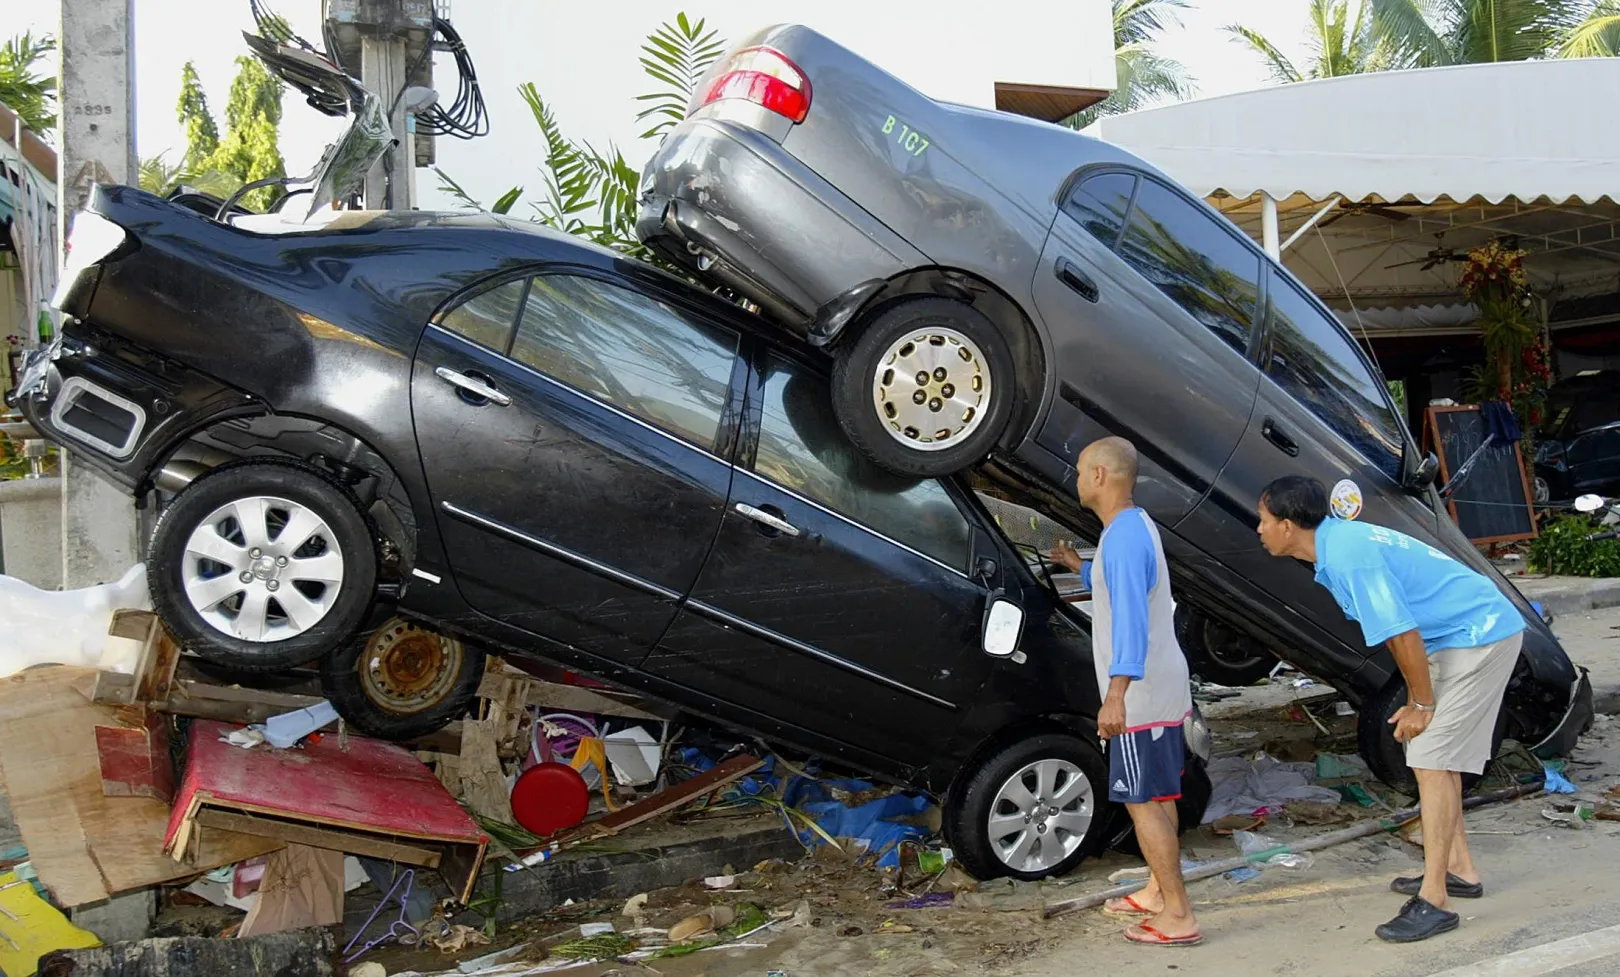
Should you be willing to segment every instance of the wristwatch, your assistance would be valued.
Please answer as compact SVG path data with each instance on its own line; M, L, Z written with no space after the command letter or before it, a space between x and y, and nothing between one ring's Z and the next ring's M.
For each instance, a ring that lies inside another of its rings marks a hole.
M1421 712L1428 712L1433 713L1435 710L1435 704L1429 704L1426 705L1415 701L1412 701L1408 704L1413 708Z

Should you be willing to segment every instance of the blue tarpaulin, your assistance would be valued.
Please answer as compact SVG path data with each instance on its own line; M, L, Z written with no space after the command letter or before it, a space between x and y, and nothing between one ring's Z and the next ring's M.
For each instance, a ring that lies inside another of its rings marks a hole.
M901 843L908 841L920 841L930 836L927 828L899 820L916 820L933 804L925 795L909 792L895 792L853 807L838 799L837 794L859 795L878 787L872 782L854 778L820 779L814 763L802 768L810 777L794 773L772 755L761 770L733 784L731 791L744 797L779 796L786 805L800 811L833 839L852 839L864 844L866 852L876 855L878 867L898 867ZM701 772L715 766L714 761L697 749L687 748L680 752L680 762ZM804 845L813 846L824 841L818 834L796 822L789 824Z

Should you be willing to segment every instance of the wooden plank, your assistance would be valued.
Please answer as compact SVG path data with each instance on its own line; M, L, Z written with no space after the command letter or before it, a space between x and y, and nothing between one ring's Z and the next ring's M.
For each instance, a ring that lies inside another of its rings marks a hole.
M166 803L148 797L108 797L103 793L95 726L121 726L118 709L89 702L88 693L98 680L95 671L65 666L43 666L0 680L0 771L14 816L39 877L62 907L72 907L103 900L112 894L177 879L267 853L281 846L281 842L216 830L197 847L195 861L177 862L162 852L169 811Z
M103 793L108 797L150 796L167 804L172 801L174 793L174 771L170 755L169 720L164 714L138 707L128 707L128 723L119 725L97 725L94 729L97 745Z
M194 819L199 826L223 829L243 834L274 838L287 842L428 867L438 869L442 852L422 847L395 842L381 837L314 825L264 817L204 805Z
M122 608L114 611L108 630L108 635L138 641L145 641L149 636L153 627L158 626L158 618L154 612L129 608Z
M567 832L557 839L557 844L568 844L612 835L679 807L752 773L764 766L764 760L750 754L740 754L688 780L650 796L613 814Z
M143 645L135 673L136 681L134 696L136 703L163 703L170 697L182 649L159 620L154 619L149 635Z
M500 673L488 669L477 692L480 697L498 701L506 696L506 687L513 683L520 683L524 693L518 701L525 705L539 706L549 710L595 714L657 722L661 722L668 718L648 709L644 700L619 698L598 690L552 682L520 674Z

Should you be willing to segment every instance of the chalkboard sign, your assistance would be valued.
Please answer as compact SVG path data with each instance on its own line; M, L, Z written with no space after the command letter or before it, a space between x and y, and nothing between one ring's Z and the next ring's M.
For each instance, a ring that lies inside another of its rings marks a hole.
M1425 446L1440 458L1441 487L1451 482L1466 465L1466 471L1448 501L1449 512L1465 536L1476 543L1497 543L1532 538L1537 535L1529 483L1523 466L1517 442L1486 441L1488 433L1483 414L1477 405L1431 407L1427 409L1424 436Z

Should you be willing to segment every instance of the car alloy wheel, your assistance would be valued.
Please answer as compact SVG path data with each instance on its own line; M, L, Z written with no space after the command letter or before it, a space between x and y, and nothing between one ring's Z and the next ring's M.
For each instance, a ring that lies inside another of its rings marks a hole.
M312 661L343 645L368 614L375 594L378 554L375 534L352 490L325 471L289 458L256 458L224 464L196 478L162 511L149 544L146 561L154 608L181 645L216 666L247 672L275 671Z
M1086 839L1096 814L1092 788L1082 769L1065 759L1045 758L1026 765L1002 784L990 807L986 828L993 852L1009 870L1020 873L1041 873L1050 871L1071 857Z
M1535 476L1533 480L1533 501L1536 503L1547 503L1550 499L1551 494L1549 485L1545 478L1541 476Z
M991 371L982 351L970 338L954 329L938 325L902 335L894 341L879 359L872 378L872 398L880 420L889 436L915 450L940 451L961 443L984 423L993 391Z
M356 663L361 686L368 698L379 707L394 713L415 713L433 707L454 688L462 671L465 648L460 640L432 631L404 618L394 617L370 637Z
M310 508L288 499L257 495L231 501L215 509L196 526L185 543L182 577L185 594L193 609L211 626L238 639L253 642L271 642L301 635L329 615L344 581L344 554L330 526Z

